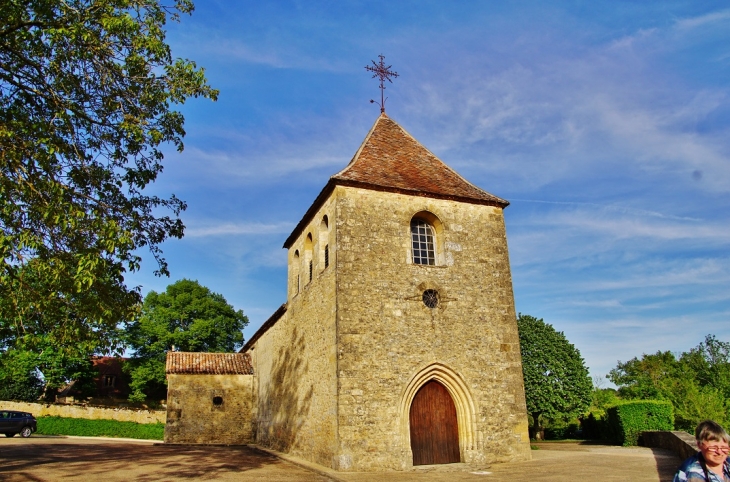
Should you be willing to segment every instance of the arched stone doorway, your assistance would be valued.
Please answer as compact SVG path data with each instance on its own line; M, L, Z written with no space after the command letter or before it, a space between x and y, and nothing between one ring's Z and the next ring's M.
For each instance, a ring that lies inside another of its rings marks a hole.
M443 464L460 462L459 438L457 414L454 402L448 390L440 383L434 380L430 380L419 389L412 401L409 414L411 447L413 455L413 465Z

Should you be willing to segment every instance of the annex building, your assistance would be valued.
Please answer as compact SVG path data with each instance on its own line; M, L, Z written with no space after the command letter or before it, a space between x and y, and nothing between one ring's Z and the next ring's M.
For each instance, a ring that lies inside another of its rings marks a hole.
M520 353L503 211L509 203L471 184L431 153L388 116L381 114L347 167L332 176L283 245L288 251L288 298L236 354L168 353L168 417L164 440L169 443L256 443L343 471L405 470L415 465L461 462L483 463L529 459L530 452Z

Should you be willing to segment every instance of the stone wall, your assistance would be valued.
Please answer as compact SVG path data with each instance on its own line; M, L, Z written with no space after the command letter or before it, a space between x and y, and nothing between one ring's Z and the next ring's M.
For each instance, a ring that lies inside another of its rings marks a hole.
M166 410L141 410L125 408L109 408L78 405L48 404L19 402L3 401L0 404L1 409L20 411L32 413L35 417L44 416L53 416L73 418L92 419L103 419L141 423L165 423L166 415Z
M164 437L165 443L228 444L244 444L253 443L255 438L253 422L255 415L255 385L252 375L168 374L167 420Z
M330 200L324 204L318 213L289 250L289 293L287 311L272 327L257 340L248 352L251 356L259 394L258 403L256 441L261 445L300 456L326 466L331 466L337 449L336 381L335 273L333 264L337 256L332 229L333 204ZM323 244L328 244L329 267L325 268ZM327 214L329 224L326 235L322 235L323 219ZM308 262L312 260L312 279L310 282ZM311 233L311 246L306 242ZM297 272L300 276L299 283L295 280Z
M679 431L644 431L639 438L639 444L646 447L664 448L670 450L679 456L683 460L688 458L696 454L698 450L695 437L685 432Z
M503 216L501 208L344 187L336 187L337 274L338 416L340 451L335 468L342 470L406 469L412 465L408 416L409 405L419 386L434 378L449 389L458 411L461 461L475 463L529 459L530 451L519 345ZM437 266L414 265L411 261L410 218L424 211L436 216L439 220ZM422 295L427 288L439 291L440 303L434 310L425 306Z

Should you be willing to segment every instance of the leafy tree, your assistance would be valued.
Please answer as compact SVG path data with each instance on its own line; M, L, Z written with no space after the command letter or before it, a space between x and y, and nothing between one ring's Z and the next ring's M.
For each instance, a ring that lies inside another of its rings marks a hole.
M609 380L619 387L619 395L625 399L666 399L665 395L671 388L679 373L680 366L674 354L669 351L659 352L650 355L644 354L640 359L636 357L626 362L619 362L616 368L612 369L608 375Z
M43 392L44 384L37 371L34 353L11 350L0 355L0 400L14 400L30 402L38 400Z
M167 6L156 0L4 0L0 5L0 223L0 334L8 345L27 336L49 335L60 348L82 343L106 352L115 348L113 335L119 320L131 318L141 298L138 290L124 285L124 272L140 268L139 248L147 247L157 262L157 274L169 274L159 246L168 237L182 238L184 227L178 216L186 204L172 195L168 200L143 192L162 170L162 144L170 143L182 151L183 116L172 108L192 97L216 98L218 92L208 86L202 70L189 60L174 59L165 40L165 24L193 11L191 0L174 0ZM26 320L49 316L45 331L33 331Z
M680 358L680 363L690 371L700 386L712 387L720 392L725 398L730 399L730 343L720 341L713 335L707 335L704 341L688 352L682 354Z
M594 387L592 390L592 395L590 408L592 412L604 413L607 408L617 404L620 400L615 389Z
M214 293L196 281L183 279L168 286L164 293L150 292L145 298L140 317L128 327L127 336L128 346L134 350L134 357L126 366L131 375L131 401L141 401L149 397L162 394L166 385L165 372L165 360L167 351L173 349L177 351L208 352L232 352L240 348L243 342L242 330L248 324L248 319L241 310L236 311L220 294Z
M520 342L527 409L533 421L532 435L536 437L541 433L541 417L554 419L559 418L567 419L577 416L591 404L592 383L579 350L569 342L562 332L558 332L549 324L532 316L519 314L517 320Z
M619 395L624 399L658 399L671 401L675 412L675 428L692 432L700 421L710 418L724 425L730 423L730 344L717 340L714 335L707 335L704 341L694 348L677 356L668 351L636 357L626 362L621 362L609 373L608 378L619 387Z
M18 324L0 322L0 362L8 371L16 373L24 372L33 374L25 378L34 387L39 383L45 398L52 401L57 391L73 380L75 391L83 396L92 392L92 379L96 375L91 362L91 356L106 347L107 351L113 349L120 353L123 348L122 331L110 323L96 323L92 320L79 320L79 313L72 308L77 304L93 303L102 296L122 310L125 302L129 301L129 295L121 291L113 293L102 293L98 292L105 284L96 284L87 289L72 295L71 304L57 293L51 293L43 306L47 311L42 311L40 306L30 303L22 320ZM24 282L34 290L41 290L51 282L43 277L49 273L39 268L40 262L36 259L32 259L18 271ZM6 307L13 300L0 297L0 312L12 311L12 307ZM21 289L21 296L29 291ZM58 282L65 283L71 282L66 279ZM122 318L115 318L121 323Z

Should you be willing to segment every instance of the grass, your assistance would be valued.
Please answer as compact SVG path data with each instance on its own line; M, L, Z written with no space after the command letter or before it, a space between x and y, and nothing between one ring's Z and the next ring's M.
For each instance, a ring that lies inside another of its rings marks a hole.
M148 424L111 420L99 420L59 417L55 416L42 416L37 418L37 434L50 435L93 436L159 440L163 439L165 425L161 423Z

